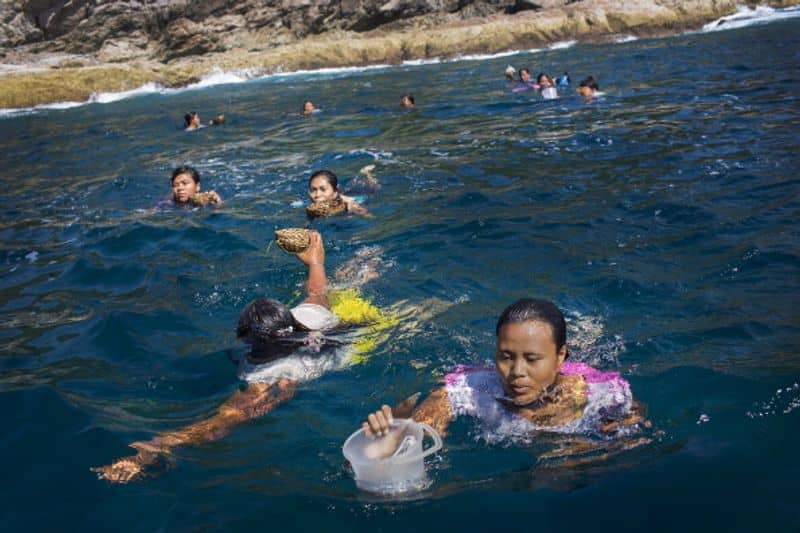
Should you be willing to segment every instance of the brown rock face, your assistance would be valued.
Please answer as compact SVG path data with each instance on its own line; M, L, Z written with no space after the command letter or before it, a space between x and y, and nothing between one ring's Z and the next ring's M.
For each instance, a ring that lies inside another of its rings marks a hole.
M72 53L97 53L104 49L107 58L118 60L146 55L154 59L167 59L221 51L252 44L256 36L261 40L260 48L331 30L369 31L389 23L435 13L454 14L459 19L496 13L563 6L576 0L279 0L0 0L0 46L7 48L33 44L36 51L56 51Z

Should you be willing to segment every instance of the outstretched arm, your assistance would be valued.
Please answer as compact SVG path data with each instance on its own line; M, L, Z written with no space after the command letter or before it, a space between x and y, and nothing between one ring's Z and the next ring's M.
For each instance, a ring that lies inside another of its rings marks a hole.
M308 268L308 277L306 285L307 296L302 303L312 303L321 305L327 308L330 307L327 294L327 279L325 271L325 251L321 235L315 231L310 231L310 245L305 251L297 254L297 256Z
M125 483L144 475L147 467L157 463L163 458L169 455L174 448L185 445L197 444L217 440L225 436L237 425L245 421L261 416L292 397L295 390L296 382L288 379L282 379L272 384L251 384L244 390L236 392L221 405L212 417L176 430L163 433L148 441L133 442L130 446L138 451L135 455L118 459L112 464L90 469L111 482Z
M340 195L341 199L346 204L347 208L347 212L363 216L370 218L374 217L366 208L353 198L345 195Z

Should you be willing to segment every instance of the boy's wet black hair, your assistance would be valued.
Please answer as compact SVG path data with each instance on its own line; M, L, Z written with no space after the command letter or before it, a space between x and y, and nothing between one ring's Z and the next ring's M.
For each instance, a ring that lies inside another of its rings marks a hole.
M194 168L187 165L183 165L176 168L172 173L171 180L171 184L174 183L175 178L176 178L180 175L185 174L189 175L195 183L200 183L200 175L198 171Z
M314 172L309 179L308 185L310 186L312 181L316 178L321 176L325 178L328 182L334 191L338 191L338 178L332 171L325 169Z
M496 334L499 335L500 330L505 324L531 321L543 322L550 326L557 351L566 344L566 323L563 315L557 306L550 301L531 298L523 298L513 303L504 309L499 318L496 327Z
M271 360L287 356L303 345L302 337L295 334L298 330L304 330L301 325L297 323L287 306L276 300L268 298L259 298L249 303L241 313L236 331L237 337L251 345L251 358L263 361Z
M598 83L593 76L589 76L580 82L579 87L588 87L594 90L599 90L599 86Z

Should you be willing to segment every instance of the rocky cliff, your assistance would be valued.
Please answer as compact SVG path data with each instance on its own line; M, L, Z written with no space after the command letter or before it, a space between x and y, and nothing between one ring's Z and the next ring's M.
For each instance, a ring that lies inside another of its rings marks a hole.
M561 39L595 40L621 33L652 35L690 28L734 12L743 0L281 0L0 0L0 107L20 107L44 102L85 99L94 91L129 90L149 80L168 85L186 84L217 67L224 69L249 69L254 72L362 64L478 52L486 53L539 46ZM747 4L794 5L800 0L775 0Z

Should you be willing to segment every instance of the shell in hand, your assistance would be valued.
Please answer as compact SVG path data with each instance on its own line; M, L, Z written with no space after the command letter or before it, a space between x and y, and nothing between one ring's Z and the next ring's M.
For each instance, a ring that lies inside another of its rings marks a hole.
M340 197L332 201L322 201L309 204L306 208L307 215L312 218L317 217L322 217L334 215L345 212L347 208L346 204Z
M310 244L310 239L309 230L302 228L286 228L288 229L276 230L275 233L275 239L277 244L286 251L292 253L300 253L306 250Z

